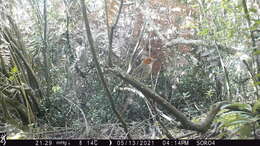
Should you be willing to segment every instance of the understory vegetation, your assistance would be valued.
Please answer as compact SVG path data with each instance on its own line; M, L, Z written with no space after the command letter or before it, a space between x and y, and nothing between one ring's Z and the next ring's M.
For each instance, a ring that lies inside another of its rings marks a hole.
M260 80L260 0L254 0L0 0L0 131L6 131L9 139L55 138L144 139L181 138L188 139L260 139L260 94L259 90Z

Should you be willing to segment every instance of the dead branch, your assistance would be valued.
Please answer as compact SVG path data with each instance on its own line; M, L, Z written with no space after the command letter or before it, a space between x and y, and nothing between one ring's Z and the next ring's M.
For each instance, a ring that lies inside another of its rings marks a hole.
M126 82L130 84L138 90L147 98L149 98L153 100L157 103L161 105L167 109L175 118L176 116L176 120L180 122L181 124L180 128L186 129L188 130L192 130L200 132L206 132L209 128L211 124L223 103L218 103L212 106L212 108L209 112L205 120L200 122L201 123L194 123L189 120L185 115L185 114L179 111L176 107L172 105L166 100L162 97L156 93L151 89L147 87L143 84L137 80L133 78L129 75L123 72L121 69L117 68L109 68L111 69L107 69L114 75L115 75L120 78Z

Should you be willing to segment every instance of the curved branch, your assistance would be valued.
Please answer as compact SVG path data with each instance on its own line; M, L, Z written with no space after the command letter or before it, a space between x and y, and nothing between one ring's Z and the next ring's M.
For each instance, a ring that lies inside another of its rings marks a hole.
M77 107L78 109L81 113L85 122L85 129L86 127L85 131L86 129L85 133L88 137L90 131L90 127L87 120L86 116L83 110L81 109L83 108L79 108L81 107L69 99L65 97L63 98L68 101L70 104L75 105L76 109Z
M130 84L141 92L142 92L145 97L150 98L167 109L172 115L176 117L176 120L180 122L181 124L181 128L189 130L192 130L202 132L206 132L209 128L211 124L223 103L218 103L212 107L211 111L208 114L205 120L200 123L194 123L189 120L182 112L177 109L166 100L162 97L156 93L151 89L147 87L143 84L135 79L134 79L129 75L125 73L119 69L115 68L111 69L112 68L108 69L112 74L117 76L126 82Z

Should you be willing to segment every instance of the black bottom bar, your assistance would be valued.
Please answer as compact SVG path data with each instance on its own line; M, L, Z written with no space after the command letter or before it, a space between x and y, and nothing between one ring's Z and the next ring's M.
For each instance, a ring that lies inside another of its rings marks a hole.
M96 140L92 139L86 140L87 139L68 140L64 140L52 139L54 140L46 139L37 139L35 140L9 140L3 141L3 139L0 143L0 146L4 145L7 146L60 146L228 146L232 145L239 146L260 146L260 140Z

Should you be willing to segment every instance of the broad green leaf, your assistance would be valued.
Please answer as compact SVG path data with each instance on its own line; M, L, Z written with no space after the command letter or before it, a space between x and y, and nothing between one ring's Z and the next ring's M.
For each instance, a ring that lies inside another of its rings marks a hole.
M237 111L242 111L251 112L252 110L252 109L251 105L247 104L244 104L236 102L237 103L230 104L225 106L225 109L227 109L235 111L239 110Z
M252 130L252 126L250 124L246 124L244 125L240 128L238 132L239 132L240 136L240 138L246 138L250 136Z
M253 113L258 114L260 114L260 100L259 100L254 104L253 109Z
M257 19L256 21L254 18L253 22L254 20L254 25L260 25L260 20Z
M253 83L255 84L253 85L260 85L260 82L258 81Z
M246 119L242 120L236 120L229 123L228 122L229 126L232 125L238 125L238 124L242 125L250 123L252 121L249 121Z
M260 55L260 50L257 50L253 52L253 55Z
M258 11L254 8L250 8L249 11L255 13Z
M259 73L254 76L256 77L260 77L260 73Z
M14 66L11 70L12 75L13 74L18 72L18 70L16 66Z
M232 122L239 120L244 120L248 121L254 117L250 114L246 112L240 111L230 111L232 112L228 112L220 115L221 116L217 119L215 119L219 122L221 122L225 124L226 125Z
M218 113L217 115L220 115L225 113L229 111L230 110L224 109L221 108L221 109Z

